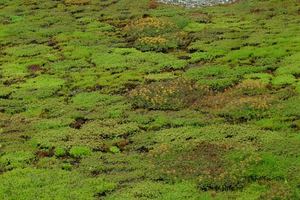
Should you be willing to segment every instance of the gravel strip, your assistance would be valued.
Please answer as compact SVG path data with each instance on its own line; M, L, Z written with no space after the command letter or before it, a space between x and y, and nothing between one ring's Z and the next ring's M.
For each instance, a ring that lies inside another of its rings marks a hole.
M206 6L212 6L218 4L223 4L232 3L236 1L237 0L158 0L158 2L170 4L181 5L183 5L187 7L191 7Z

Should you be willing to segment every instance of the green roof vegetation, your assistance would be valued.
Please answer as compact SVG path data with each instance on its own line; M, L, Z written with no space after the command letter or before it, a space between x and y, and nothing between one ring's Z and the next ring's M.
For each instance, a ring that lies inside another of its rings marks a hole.
M298 0L241 0L231 4L188 8L176 5L158 3L153 0L0 0L0 199L7 200L76 200L102 199L107 200L184 200L300 200L300 29L299 23L300 5Z

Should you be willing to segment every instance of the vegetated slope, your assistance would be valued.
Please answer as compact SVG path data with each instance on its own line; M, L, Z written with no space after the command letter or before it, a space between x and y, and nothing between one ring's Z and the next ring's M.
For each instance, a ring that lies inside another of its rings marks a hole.
M242 0L235 4L192 9L160 4L146 0L55 0L1 0L0 5L0 73L0 199L105 199L109 200L126 199L169 199L300 199L300 134L300 5L298 0Z

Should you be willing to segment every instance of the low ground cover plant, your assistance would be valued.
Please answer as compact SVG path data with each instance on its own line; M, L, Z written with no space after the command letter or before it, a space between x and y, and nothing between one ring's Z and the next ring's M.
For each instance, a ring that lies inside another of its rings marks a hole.
M58 199L148 200L192 199L221 200L300 200L300 135L300 28L299 23L300 5L298 0L243 0L228 4L189 8L167 4L152 0L0 0L0 200Z

